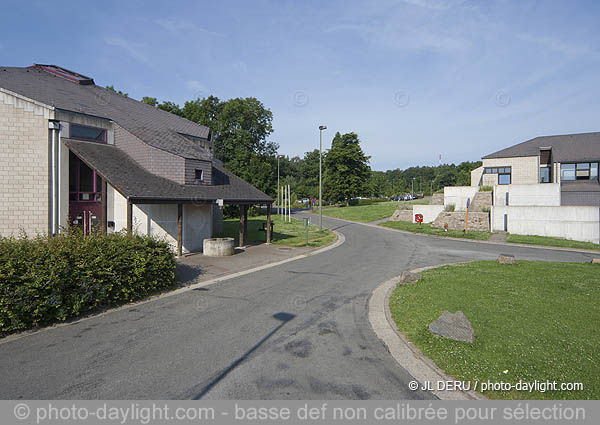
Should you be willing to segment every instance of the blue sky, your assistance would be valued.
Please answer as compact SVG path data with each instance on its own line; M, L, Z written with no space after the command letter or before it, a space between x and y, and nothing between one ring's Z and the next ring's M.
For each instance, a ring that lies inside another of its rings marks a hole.
M134 1L72 2L3 1L3 24L0 30L0 64L10 66L27 66L33 63L54 63L93 77L98 85L113 85L138 99L146 95L179 103L211 93L221 98L255 96L274 112L274 132L270 138L280 144L281 154L296 155L318 147L318 126L326 123L325 144L328 148L335 131L357 132L375 170L437 164L440 152L445 163L472 159L538 135L600 131L600 24L600 2L423 0L333 1L272 1L168 2Z

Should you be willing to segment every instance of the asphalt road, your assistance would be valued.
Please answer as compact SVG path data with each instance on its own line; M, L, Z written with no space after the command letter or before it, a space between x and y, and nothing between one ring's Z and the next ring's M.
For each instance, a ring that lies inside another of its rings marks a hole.
M398 399L433 398L431 394L410 391L407 386L411 376L393 360L370 327L367 316L367 299L373 288L403 271L429 265L479 259L495 259L499 253L511 253L522 259L562 261L589 261L592 255L563 251L501 246L441 239L389 231L325 218L325 225L346 235L346 243L324 253L219 283L65 326L55 328L0 344L0 398L5 399Z

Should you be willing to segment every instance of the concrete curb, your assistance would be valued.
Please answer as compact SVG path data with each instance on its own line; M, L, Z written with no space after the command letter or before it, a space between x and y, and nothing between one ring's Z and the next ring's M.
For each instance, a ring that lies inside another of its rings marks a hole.
M378 338L385 344L393 358L418 382L421 388L425 382L433 383L440 381L455 381L456 379L448 376L407 339L397 328L393 321L389 307L389 299L400 278L396 277L382 283L372 292L368 302L368 315L369 321ZM445 391L432 390L433 394L442 400L485 400L485 396L473 391ZM416 269L410 272L417 273L434 268L461 263L451 263Z
M473 243L477 243L495 245L509 247L518 247L536 249L563 251L591 254L596 254L600 259L600 250L591 250L572 248L525 244L497 242L482 240L476 240L464 238L447 237L425 234L421 234L413 232L381 226L377 224L367 223L332 217L324 216L329 219L338 220L349 223L356 224L391 231L422 237L426 237L445 240L449 240Z
M158 295L136 302L127 304L94 314L70 321L47 326L38 330L26 331L16 334L8 335L0 340L0 345L6 343L64 326L69 326L95 318L104 316L109 314L152 302L196 289L212 285L224 281L280 265L326 252L339 246L345 242L345 237L342 233L332 230L336 234L336 239L331 243L314 251L271 263L258 266L254 268L221 276L208 280L189 285Z

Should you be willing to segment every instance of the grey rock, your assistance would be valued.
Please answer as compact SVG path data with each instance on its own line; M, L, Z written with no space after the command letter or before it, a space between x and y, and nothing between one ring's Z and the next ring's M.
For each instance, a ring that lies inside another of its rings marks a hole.
M429 325L430 332L437 335L458 341L473 343L474 339L474 330L470 322L461 310L453 314L447 311L445 311L440 317Z
M400 274L398 282L398 285L404 285L408 284L415 283L419 280L420 280L421 276L419 273L413 273L405 271Z
M516 261L514 256L513 255L505 254L500 254L500 255L497 260L498 263L503 264L515 264Z

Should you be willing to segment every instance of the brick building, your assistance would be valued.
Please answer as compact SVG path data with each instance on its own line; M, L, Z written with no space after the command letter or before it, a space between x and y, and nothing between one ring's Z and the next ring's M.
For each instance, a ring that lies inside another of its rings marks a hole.
M520 185L545 185L554 184L559 186L559 205L570 206L600 206L600 183L598 177L598 165L600 161L600 132L591 133L573 134L537 137L483 157L483 166L471 172L471 186ZM535 190L542 191L546 190L539 187Z
M201 250L203 240L220 231L222 218L220 204L241 205L241 231L243 235L249 204L271 205L273 199L228 171L214 158L210 129L96 85L93 79L57 66L37 64L28 68L0 67L0 237L24 231L29 235L58 233L67 225L81 226L86 233L96 228L109 232L128 230L167 238L180 253Z

